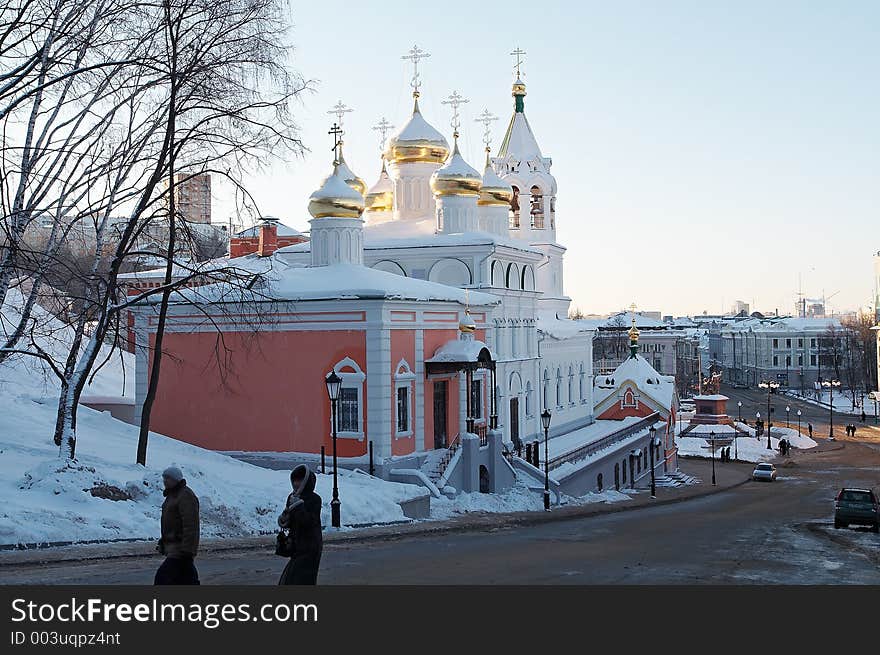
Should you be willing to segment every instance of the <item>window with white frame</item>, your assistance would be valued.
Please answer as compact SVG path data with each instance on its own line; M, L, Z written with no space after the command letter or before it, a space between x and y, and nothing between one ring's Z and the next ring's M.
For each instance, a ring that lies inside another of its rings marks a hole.
M414 429L412 412L413 400L413 388L415 380L415 375L406 361L401 359L395 370L396 406L396 419L395 435L399 438L411 436Z
M364 439L364 426L363 405L365 375L359 365L352 358L346 357L335 365L333 369L342 380L338 404L337 423L338 437Z

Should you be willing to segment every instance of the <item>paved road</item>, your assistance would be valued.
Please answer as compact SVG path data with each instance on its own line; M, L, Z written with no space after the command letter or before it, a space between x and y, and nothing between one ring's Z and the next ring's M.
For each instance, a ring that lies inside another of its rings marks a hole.
M787 425L785 407L788 406L792 409L789 415L791 427L797 428L797 409L802 410L801 425L803 433L807 435L807 425L812 422L815 437L829 437L830 421L829 409L780 394L772 394L771 405L774 409L773 418L774 425L783 426ZM839 440L861 442L880 443L880 425L875 425L873 415L869 416L865 423L861 423L858 416L834 412L834 437ZM739 411L738 401L744 403L741 412L743 419L754 425L756 412L760 411L762 418L767 416L767 393L759 389L735 389L727 385L722 385L722 393L730 398L728 405L728 413L737 419ZM854 439L846 436L844 426L849 423L854 423L858 428Z
M782 479L774 484L751 483L717 494L683 502L585 518L484 531L420 536L384 542L327 545L320 578L321 584L498 584L817 583L880 583L880 537L864 530L834 531L830 526L831 502L836 489L843 484L877 486L880 481L880 445L845 443L837 450L818 453L797 453L791 466L781 469ZM0 577L6 583L149 583L158 561L152 557L98 562L5 567ZM204 584L275 584L283 562L269 553L251 551L215 553L199 558L199 570Z

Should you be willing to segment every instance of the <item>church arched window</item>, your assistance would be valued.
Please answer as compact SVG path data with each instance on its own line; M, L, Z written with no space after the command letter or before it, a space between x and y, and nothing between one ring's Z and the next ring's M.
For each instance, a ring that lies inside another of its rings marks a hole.
M556 195L550 197L550 225L551 229L555 229L555 224L556 202Z
M545 368L543 379L543 405L545 409L549 409L549 373Z
M562 376L561 369L558 368L556 372L556 401L557 407L561 408L563 404L562 387Z
M530 196L530 205L531 227L534 229L544 229L544 219L543 194L540 188L536 185L531 187Z
M582 362L579 367L579 399L582 403L586 401L585 394L585 374L584 365Z
M573 405L574 401L573 391L574 385L574 373L573 368L569 365L568 372L568 403Z
M526 385L524 403L525 401L525 412L526 416L532 416L532 386L529 380Z
M509 223L510 229L520 229L520 213L519 188L515 184L512 188L512 194L510 202Z

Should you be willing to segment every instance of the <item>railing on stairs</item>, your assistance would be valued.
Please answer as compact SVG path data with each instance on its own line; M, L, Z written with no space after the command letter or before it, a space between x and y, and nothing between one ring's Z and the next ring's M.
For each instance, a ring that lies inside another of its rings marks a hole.
M454 456L461 444L460 434L458 434L447 447L447 451L441 459L437 472L437 478L434 482L438 482L443 479L447 471L447 469Z
M551 470L566 462L576 462L612 445L649 428L662 419L656 412L639 421L580 447L558 456L550 458L549 466Z

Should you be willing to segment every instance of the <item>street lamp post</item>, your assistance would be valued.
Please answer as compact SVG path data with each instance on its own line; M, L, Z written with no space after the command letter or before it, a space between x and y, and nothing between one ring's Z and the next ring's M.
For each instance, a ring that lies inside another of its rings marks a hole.
M801 419L802 413L800 409L798 409L796 414L797 416L798 427L798 431L799 437L801 434Z
M791 409L790 406L786 406L785 411L786 409L786 427L789 428L790 426L790 413Z
M756 438L760 439L760 437L758 433L758 425L760 421L761 417L761 416L760 412L756 412L756 421L755 432Z
M829 417L830 423L829 440L834 440L833 409L833 395L834 389L841 386L840 380L833 379L831 380L822 380L821 385L829 390Z
M650 454L651 490L651 498L655 500L656 496L655 471L654 472L655 454L655 447L656 427L652 425L649 431L650 437L650 442L649 446Z
M712 463L712 485L714 486L716 485L715 464L715 433L713 430L710 434L711 447L712 451L711 455Z
M780 386L779 382L770 380L760 381L758 387L767 390L767 406L768 410L767 417L767 448L772 450L771 437L772 419L773 408L771 405L771 399L772 395Z
M544 463L545 481L543 498L545 511L550 511L549 471L549 458L548 454L549 428L551 420L551 414L548 408L541 413L541 418L545 439L545 452Z
M333 370L325 379L325 381L331 405L331 420L333 455L333 485L331 505L331 526L337 528L341 527L341 516L340 507L341 503L339 499L337 477L337 409L342 380Z
M738 419L741 424L742 421L742 408L743 404L742 401L738 401Z

